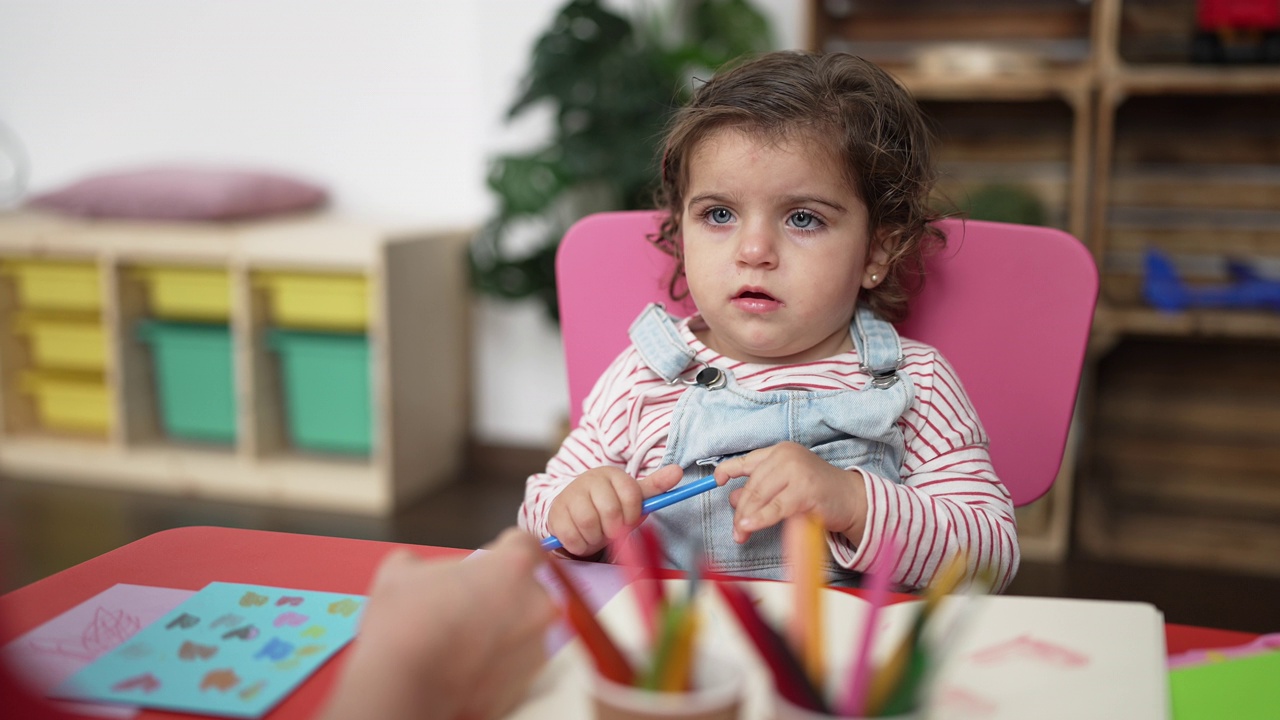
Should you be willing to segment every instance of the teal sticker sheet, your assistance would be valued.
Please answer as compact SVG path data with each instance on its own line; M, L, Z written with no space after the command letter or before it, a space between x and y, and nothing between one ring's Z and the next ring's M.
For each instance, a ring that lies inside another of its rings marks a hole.
M55 688L52 696L222 716L252 718L264 715L354 637L366 600L365 596L216 582L205 587L185 602Z

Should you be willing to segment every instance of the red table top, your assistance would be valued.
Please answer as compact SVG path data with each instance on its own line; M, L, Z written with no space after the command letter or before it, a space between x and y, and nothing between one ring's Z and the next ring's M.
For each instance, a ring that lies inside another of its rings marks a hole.
M392 548L406 547L425 557L464 557L472 551L468 550L218 527L187 527L156 533L0 597L0 646L118 583L125 583L198 590L212 581L253 584L342 593L366 593L378 563ZM345 650L324 666L269 715L272 720L311 717L321 706L345 661ZM1170 655L1194 648L1221 647L1244 643L1256 638L1255 634L1172 624L1166 624L1166 641ZM139 718L174 718L191 716L145 710Z

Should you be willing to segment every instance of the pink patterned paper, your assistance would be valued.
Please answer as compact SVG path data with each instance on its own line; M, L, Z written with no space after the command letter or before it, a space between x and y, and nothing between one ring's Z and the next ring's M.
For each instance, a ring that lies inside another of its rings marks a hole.
M103 654L115 648L141 629L163 616L193 595L195 591L125 584L117 584L12 641L1 650L0 654L13 672L42 694L55 687ZM75 704L76 712L117 717L133 717L136 708Z

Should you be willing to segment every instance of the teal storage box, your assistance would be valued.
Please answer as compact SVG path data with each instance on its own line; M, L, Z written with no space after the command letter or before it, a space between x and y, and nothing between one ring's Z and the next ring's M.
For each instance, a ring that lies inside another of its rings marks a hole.
M301 449L353 454L370 454L373 441L369 341L365 334L332 333L274 330L268 334L268 343L280 355L289 436L294 445Z
M175 438L221 443L234 443L236 436L236 415L231 335L227 325L149 321L138 324L138 337L151 346L155 379L163 426L167 434Z

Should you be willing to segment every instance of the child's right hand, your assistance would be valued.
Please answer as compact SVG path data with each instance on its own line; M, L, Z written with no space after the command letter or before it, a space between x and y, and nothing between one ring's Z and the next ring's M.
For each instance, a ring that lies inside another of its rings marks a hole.
M677 465L667 465L638 481L617 467L598 467L579 475L553 500L548 517L548 530L559 539L566 553L580 557L591 556L605 548L611 541L625 535L642 521L641 509L644 499L673 489L683 477L683 470Z

